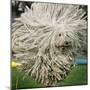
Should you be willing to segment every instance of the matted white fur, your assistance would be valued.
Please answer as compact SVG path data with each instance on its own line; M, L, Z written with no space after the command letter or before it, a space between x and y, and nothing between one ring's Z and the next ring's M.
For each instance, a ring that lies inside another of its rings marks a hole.
M63 80L67 75L70 71L74 63L74 59L79 50L86 44L86 37L87 23L85 13L83 9L78 7L80 6L78 5L71 5L44 3L33 3L31 7L31 9L27 8L26 12L22 14L20 18L16 19L12 26L12 49L15 54L14 55L16 58L22 65L21 69L23 69L26 73L27 74L33 77L38 81L47 86L54 86L57 82L59 80Z

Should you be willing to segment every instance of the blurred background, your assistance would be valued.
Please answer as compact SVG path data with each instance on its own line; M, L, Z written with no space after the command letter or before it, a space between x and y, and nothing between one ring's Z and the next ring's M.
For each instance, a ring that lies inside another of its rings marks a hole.
M30 9L31 7L31 5L33 2L20 1L18 1L12 0L11 3L11 9L12 15L12 19L19 17L20 17L21 14L25 12L25 8L27 5Z

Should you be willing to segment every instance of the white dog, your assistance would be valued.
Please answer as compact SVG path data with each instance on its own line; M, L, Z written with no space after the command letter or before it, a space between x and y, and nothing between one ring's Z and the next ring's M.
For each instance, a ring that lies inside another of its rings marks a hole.
M82 8L79 8L79 5L65 5L61 4L41 3L33 3L31 7L31 9L27 8L26 12L22 14L20 18L16 19L16 20L12 25L12 49L17 60L19 60L22 65L21 69L25 71L25 73L31 76L36 80L41 83L47 86L54 86L57 82L58 80L62 80L66 77L68 73L71 69L74 64L75 61L74 60L78 51L83 47L81 46L85 46L86 42L86 37L87 23L85 14L86 14Z

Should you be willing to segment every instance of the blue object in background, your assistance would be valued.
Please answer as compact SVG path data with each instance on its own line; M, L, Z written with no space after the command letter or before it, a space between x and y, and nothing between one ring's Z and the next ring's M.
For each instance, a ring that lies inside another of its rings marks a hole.
M87 64L87 58L77 58L75 62L76 64L80 65Z

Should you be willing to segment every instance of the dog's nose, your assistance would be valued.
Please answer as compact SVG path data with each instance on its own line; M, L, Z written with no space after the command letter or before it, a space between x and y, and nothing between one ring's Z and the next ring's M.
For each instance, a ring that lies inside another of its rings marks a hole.
M70 41L66 41L65 40L64 45L67 46L71 45L71 42Z
M61 35L61 33L59 33L59 38Z
M65 45L68 45L70 43L66 41L65 40Z

